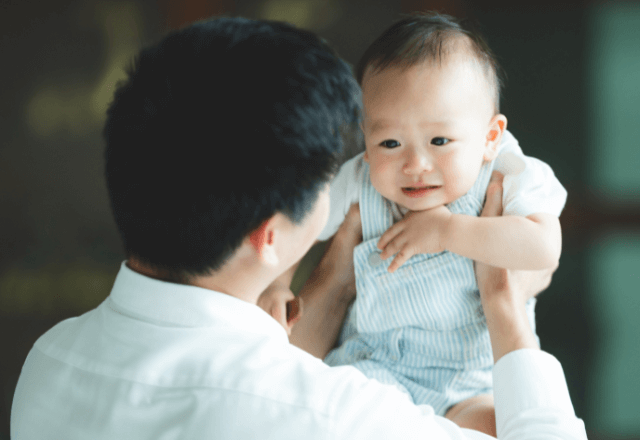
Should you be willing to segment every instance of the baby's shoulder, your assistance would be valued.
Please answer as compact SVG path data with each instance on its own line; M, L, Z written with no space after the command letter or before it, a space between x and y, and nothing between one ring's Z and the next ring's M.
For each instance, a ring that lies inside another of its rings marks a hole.
M348 160L341 165L336 178L339 181L348 181L349 183L360 182L366 170L367 163L364 160L364 152L359 153L359 154Z
M527 174L531 172L544 171L544 174L548 173L549 165L537 158L525 155L516 139L509 131L505 131L501 142L498 148L498 154L493 163L493 169L499 171L505 175L514 175Z
M512 133L507 130L504 131L501 141L498 147L498 156L506 153L523 154L523 152L519 144L518 140L514 137Z
M365 152L363 151L345 162L340 168L347 168L352 170L355 172L360 172L368 164L364 160L364 156Z

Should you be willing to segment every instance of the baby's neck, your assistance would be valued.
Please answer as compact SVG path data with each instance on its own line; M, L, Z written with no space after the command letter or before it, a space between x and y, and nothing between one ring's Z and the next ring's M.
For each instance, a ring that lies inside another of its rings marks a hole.
M402 219L406 213L410 211L409 209L396 203L389 200L388 200L392 214L394 223Z

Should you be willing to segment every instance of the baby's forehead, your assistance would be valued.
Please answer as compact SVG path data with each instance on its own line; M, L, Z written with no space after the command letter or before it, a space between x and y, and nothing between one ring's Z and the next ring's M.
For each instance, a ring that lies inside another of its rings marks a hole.
M384 66L378 66L374 64L370 64L365 68L362 83L364 89L367 81L378 74L392 70L402 74L412 68L417 68L424 71L428 71L434 69L442 69L455 71L459 75L464 76L465 80L476 80L482 87L491 88L492 86L487 70L476 57L464 51L447 54L445 57L436 60L428 59L418 61L412 60L399 60Z
M403 63L382 68L367 67L363 77L362 88L366 103L368 95L374 95L387 88L386 84L393 82L402 81L409 84L423 82L430 76L430 72L434 70L444 71L443 73L448 79L446 83L448 87L466 89L473 88L481 93L487 101L494 101L494 89L481 64L473 58L460 54L440 61L428 60L418 63ZM444 84L439 81L439 85Z
M382 65L375 61L367 65L363 72L362 87L364 94L373 92L367 88L368 80L384 72L394 71L401 74L413 68L426 72L432 69L444 69L454 73L459 82L476 87L486 93L487 99L493 102L497 111L497 78L489 65L479 57L478 53L474 50L467 36L448 40L449 44L439 52L437 57L400 58L386 62ZM390 75L381 75L376 79L390 78Z
M463 58L457 59L452 58L441 64L426 63L410 66L391 66L379 71L368 72L363 79L363 124L371 132L401 125L413 126L417 124L431 127L454 128L462 124L473 123L495 116L495 108L493 95L481 70L472 62ZM438 68L437 72L431 71Z

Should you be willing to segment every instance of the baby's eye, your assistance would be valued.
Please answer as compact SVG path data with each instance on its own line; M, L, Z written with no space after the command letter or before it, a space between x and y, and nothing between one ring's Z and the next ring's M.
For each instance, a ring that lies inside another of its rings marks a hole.
M398 141L394 140L384 140L380 145L385 147L388 148L395 148L401 145L400 144Z
M431 140L431 144L438 146L440 146L444 145L449 142L449 139L442 137L436 137Z

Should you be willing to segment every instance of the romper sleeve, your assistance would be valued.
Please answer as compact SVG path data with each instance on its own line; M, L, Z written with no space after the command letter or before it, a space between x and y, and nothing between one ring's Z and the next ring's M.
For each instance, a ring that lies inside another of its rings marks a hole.
M320 234L317 239L321 241L327 240L334 235L344 220L352 204L358 202L363 172L363 152L343 164L330 185L330 208L329 217L326 226Z
M567 193L565 189L556 177L550 166L538 159L524 155L517 141L510 132L505 131L498 156L495 160L494 169L504 174L503 189L503 215L527 216L537 213L548 213L559 217L566 201Z

